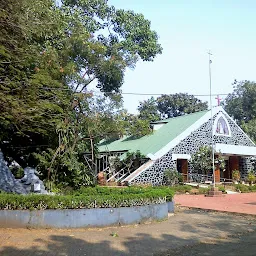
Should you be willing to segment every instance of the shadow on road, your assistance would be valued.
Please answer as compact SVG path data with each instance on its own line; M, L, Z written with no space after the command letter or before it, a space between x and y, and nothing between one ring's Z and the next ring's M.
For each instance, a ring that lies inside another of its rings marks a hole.
M166 243L173 243L171 244L179 243L181 239L170 235L162 235L161 239L156 239L147 234L137 234L137 237L128 237L125 242L122 242L123 249L114 248L109 240L93 243L80 239L68 236L59 236L53 235L48 238L47 241L42 239L38 239L35 241L41 245L26 248L22 249L13 247L3 247L0 251L1 256L25 256L31 255L35 256L50 255L62 256L67 255L73 256L88 255L96 256L107 255L119 256L134 255L132 256L138 255L142 256L147 255L153 255L153 253L157 251L161 251L161 247L165 247ZM119 239L113 237L113 242Z
M52 235L48 241L40 240L42 239L36 241L44 246L34 246L22 249L13 247L6 247L2 248L1 253L2 256L44 256L44 255L51 256L62 256L66 255L71 256L79 256L86 255L99 256L104 255L123 256L134 255L142 256L146 255L167 256L172 256L176 255L183 256L201 255L205 256L216 255L223 255L227 256L242 255L251 256L255 255L256 247L255 241L256 237L255 232L246 236L234 239L234 242L229 242L221 241L213 243L204 243L193 240L183 241L186 245L179 247L175 247L175 244L180 245L180 240L184 240L183 239L168 235L163 235L161 239L155 239L146 234L138 234L138 237L134 238L130 238L122 245L126 248L124 250L120 250L111 246L111 241L104 241L97 243L91 243L84 240L66 236L58 236ZM172 244L173 249L166 250L161 252L161 248L165 247L166 243Z
M182 255L186 256L201 255L205 256L216 255L223 255L227 256L240 255L256 255L256 231L255 218L250 218L225 214L209 213L190 210L179 213L165 222L126 227L119 227L100 230L58 230L23 230L24 234L19 233L19 229L15 230L0 230L0 242L5 243L0 249L0 256L66 256L80 256L84 255L97 256L126 256L130 255L135 256L147 256L151 255L164 256ZM116 230L117 236L110 236L111 230Z

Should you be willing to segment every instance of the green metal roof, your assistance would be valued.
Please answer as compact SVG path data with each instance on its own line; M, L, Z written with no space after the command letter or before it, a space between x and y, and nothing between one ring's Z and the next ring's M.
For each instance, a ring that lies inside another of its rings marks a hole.
M164 120L165 121L169 121L165 124L163 126L151 134L138 138L128 137L124 137L118 140L112 141L105 141L101 142L98 146L99 152L118 151L127 151L134 152L138 150L144 155L147 156L149 153L154 154L157 152L188 128L200 118L208 112L208 110L202 111L177 117Z

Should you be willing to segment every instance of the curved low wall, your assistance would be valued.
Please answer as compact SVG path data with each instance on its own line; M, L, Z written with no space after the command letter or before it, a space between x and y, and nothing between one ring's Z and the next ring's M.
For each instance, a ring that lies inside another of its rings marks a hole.
M81 209L48 210L36 210L32 211L26 210L0 210L0 227L9 227L13 228L18 227L41 227L45 228L49 227L60 228L70 228L91 227L106 226L139 223L146 221L163 219L168 217L168 210L174 212L174 202L168 202L168 203L134 207L112 208Z

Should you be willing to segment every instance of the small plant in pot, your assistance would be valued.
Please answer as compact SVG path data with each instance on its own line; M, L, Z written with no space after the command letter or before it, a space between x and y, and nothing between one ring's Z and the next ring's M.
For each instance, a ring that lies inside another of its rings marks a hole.
M252 185L255 181L256 179L255 174L253 170L250 170L248 173L247 179L250 185Z
M232 178L235 184L239 184L238 183L240 180L240 174L239 170L233 170L232 173Z

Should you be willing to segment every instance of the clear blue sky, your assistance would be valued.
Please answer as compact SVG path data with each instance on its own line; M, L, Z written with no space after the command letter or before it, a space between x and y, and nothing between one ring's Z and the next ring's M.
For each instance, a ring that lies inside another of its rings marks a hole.
M185 92L191 94L209 94L208 57L207 52L210 48L213 54L212 61L212 79L213 93L217 93L224 94L232 91L232 83L234 79L241 80L256 80L256 14L256 0L185 0L109 0L109 4L113 5L117 8L134 10L136 12L143 13L145 17L151 21L152 27L158 34L163 48L163 53L156 58L154 62L139 62L135 70L127 70L125 78L125 82L122 88L123 92L154 93L164 93L169 94L181 92ZM124 96L124 106L131 112L135 113L139 102L151 96ZM209 97L200 97L204 100L209 100ZM214 104L217 104L215 99Z

